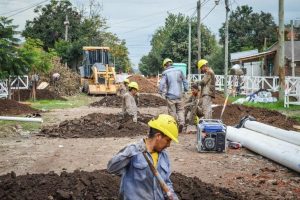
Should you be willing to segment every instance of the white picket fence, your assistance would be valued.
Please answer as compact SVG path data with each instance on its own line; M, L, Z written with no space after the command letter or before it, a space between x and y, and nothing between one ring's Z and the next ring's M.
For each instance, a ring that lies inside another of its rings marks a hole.
M28 76L18 76L16 77L11 77L11 89L28 89L29 87L29 80ZM8 81L6 80L0 80L0 98L7 98L8 94L8 86L7 88Z
M233 75L228 75L227 82L229 89L236 88L240 83L240 94L249 95L261 89L265 89L271 92L279 92L279 76L242 76L238 77ZM300 105L300 77L291 77L287 76L285 79L285 91L284 106L289 108L289 105ZM224 91L224 83L225 75L216 75L216 89L220 91ZM205 75L201 74L192 74L187 77L190 86L194 82L199 81ZM161 76L159 75L158 84Z

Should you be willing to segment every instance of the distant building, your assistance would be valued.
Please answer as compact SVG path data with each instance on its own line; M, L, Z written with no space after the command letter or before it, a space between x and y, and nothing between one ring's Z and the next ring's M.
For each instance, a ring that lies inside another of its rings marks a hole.
M243 68L247 68L247 75L251 75L251 73L248 73L248 67L253 71L252 75L259 74L258 71L260 71L260 75L265 76L278 76L279 72L279 56L277 52L279 47L278 43L275 43L265 51L260 53L247 54L244 56L239 56L237 57L233 56L233 60L231 56L231 61L232 65L236 64L240 64ZM285 41L285 60L286 76L292 76L292 71L291 62L292 58L291 47L291 41ZM295 76L300 76L300 41L294 41L294 51L295 71ZM257 67L257 62L258 64L259 67ZM243 52L238 52L237 54Z

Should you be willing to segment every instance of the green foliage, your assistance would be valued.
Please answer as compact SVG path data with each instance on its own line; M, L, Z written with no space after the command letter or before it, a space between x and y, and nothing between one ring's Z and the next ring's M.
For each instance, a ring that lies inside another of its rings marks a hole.
M23 58L29 66L29 69L31 73L37 73L46 72L50 69L51 65L51 61L52 55L46 52L42 49L43 45L43 44L40 40L36 39L27 38L27 39L22 48L20 48L20 51Z
M209 61L209 66L214 70L215 74L220 75L224 74L224 62L225 64L224 57L224 48L222 47L217 46L213 52L207 57L208 63Z
M51 0L50 4L37 7L34 11L38 16L31 21L27 21L23 35L27 38L29 37L39 39L44 43L43 48L49 51L49 48L55 48L62 60L62 62L67 62L69 66L76 70L80 65L82 58L82 46L109 46L112 50L112 54L116 59L116 68L127 72L132 67L128 57L128 52L124 41L120 41L114 34L106 31L107 27L106 22L107 21L100 16L100 10L97 10L97 4L91 2L90 15L87 17L83 15L84 11L79 12L77 8L73 7L69 0L60 1L56 0ZM70 24L68 34L68 41L65 41L65 29L64 22L67 14Z
M238 6L235 11L231 11L229 18L229 25L228 29L229 35L229 52L233 53L234 52L242 51L252 49L256 49L262 50L264 43L264 38L267 38L267 40L270 45L276 42L276 25L272 16L270 13L261 12L259 13L254 13L252 8L246 5ZM219 29L220 37L221 35L220 43L224 44L225 39L224 30L225 25L223 22L223 26Z
M161 27L155 32L151 41L152 48L148 55L144 56L141 60L139 64L139 70L145 75L154 75L162 71L162 62L164 58L171 58L175 62L179 62L188 63L188 28L189 18L181 14L169 14L166 19L164 27ZM209 55L214 52L217 47L217 43L214 36L206 26L202 25L201 28L202 38L201 45L202 55L205 59ZM192 28L192 63L197 63L197 23L196 18L191 18Z
M17 48L19 40L14 36L18 33L16 30L17 26L13 25L12 24L12 19L8 19L4 17L0 17L0 77L5 79L12 75L21 75L25 73L28 67L28 63L24 60L19 49Z

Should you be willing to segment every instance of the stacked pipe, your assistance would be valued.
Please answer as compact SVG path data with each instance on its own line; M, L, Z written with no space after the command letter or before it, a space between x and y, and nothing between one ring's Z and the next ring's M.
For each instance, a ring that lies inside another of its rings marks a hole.
M300 172L300 133L293 131L288 131L254 121L248 120L244 120L243 128L227 127L227 139L232 141L239 142L245 147L259 154L272 160L285 166L298 172Z

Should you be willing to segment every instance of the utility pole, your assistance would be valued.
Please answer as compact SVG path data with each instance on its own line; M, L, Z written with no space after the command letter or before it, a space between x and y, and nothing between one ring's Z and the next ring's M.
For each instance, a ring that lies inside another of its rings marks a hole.
M68 17L66 14L66 18L64 22L65 28L65 41L68 41L68 28L70 23L69 22ZM65 67L67 67L67 62L65 62Z
M188 23L189 27L189 31L188 35L189 33L188 40L188 80L190 85L191 67L191 20L193 19L189 18L189 25Z
M291 55L292 53L291 57L292 55L291 62L292 72L292 76L295 77L295 69L294 54L294 20L291 20Z
M224 82L224 94L226 97L228 93L227 88L228 90L228 14L230 10L229 8L228 1L229 0L225 0L226 17L225 26L225 48L224 46L225 50L225 66L224 73L225 71Z
M201 58L201 0L198 0L197 3L197 34L198 50L198 60L202 59Z
M278 39L279 47L278 51L279 57L279 85L280 83L279 92L279 98L280 100L284 100L285 90L285 60L284 53L285 55L284 42L284 0L279 0L279 30Z
M65 28L65 41L68 41L68 28L70 23L69 22L68 17L66 14L66 18L64 22Z

